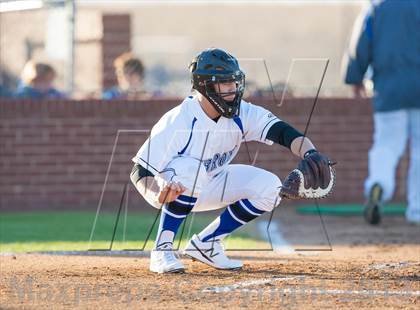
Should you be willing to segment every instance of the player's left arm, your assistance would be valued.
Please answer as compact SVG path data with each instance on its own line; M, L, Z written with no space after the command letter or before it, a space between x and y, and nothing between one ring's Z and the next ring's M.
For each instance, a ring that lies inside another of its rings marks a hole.
M281 191L281 196L289 198L322 198L328 195L331 191L334 184L335 174L330 159L319 152L309 138L305 137L302 133L286 122L278 118L263 107L244 102L241 108L241 117L244 121L244 141L258 141L269 145L276 143L290 149L293 154L301 158L297 168L292 171L285 179Z
M271 126L267 133L266 138L267 139L279 144L290 149L293 154L301 158L298 168L305 176L305 187L319 188L325 188L329 185L331 176L330 170L331 162L329 158L318 151L310 139L306 137L300 132L286 122L280 120Z
M279 120L270 127L266 135L266 139L290 149L293 154L303 159L306 153L311 150L316 150L316 148L309 138L305 137L302 133L287 123L281 120Z
M279 144L291 150L292 153L302 159L297 168L303 175L303 180L306 188L317 188L328 189L331 182L333 172L331 168L331 162L328 157L319 152L309 138L305 137L302 133L286 122L278 118L265 108L248 103L244 103L242 113L245 131L244 137L245 141L257 141L271 145L275 143Z
M291 150L292 153L303 159L306 153L311 150L316 150L316 149L312 142L300 132L288 123L280 119L268 110L260 106L245 102L242 103L241 118L244 122L244 137L245 141L258 141L269 145L276 143L281 145Z

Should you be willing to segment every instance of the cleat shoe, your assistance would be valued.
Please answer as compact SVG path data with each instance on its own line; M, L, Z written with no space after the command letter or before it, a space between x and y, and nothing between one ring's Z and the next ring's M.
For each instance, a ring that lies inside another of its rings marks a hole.
M184 272L185 268L181 261L175 256L175 252L172 248L172 244L169 244L165 247L160 247L151 251L150 266L150 271L158 273L173 273Z
M193 259L218 269L231 270L240 269L243 265L241 261L237 260L230 259L225 255L223 246L220 240L213 240L205 242L202 242L197 235L194 235L189 242L183 252L183 254Z
M372 225L376 225L380 223L381 219L381 205L382 193L383 191L381 187L378 183L375 183L371 188L368 200L365 206L364 213L364 217L366 221L367 222Z

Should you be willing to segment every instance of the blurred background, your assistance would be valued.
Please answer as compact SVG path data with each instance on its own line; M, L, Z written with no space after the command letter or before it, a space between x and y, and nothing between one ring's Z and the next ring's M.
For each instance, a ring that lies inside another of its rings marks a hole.
M148 232L143 226L153 221L153 212L131 185L126 188L132 164L131 159L147 137L152 126L166 111L175 106L192 91L187 66L194 55L208 47L219 47L227 50L238 58L247 76L246 99L263 106L303 131L328 59L328 68L308 133L319 149L338 162L337 169L338 180L334 195L321 203L328 205L348 207L342 214L356 216L358 224L362 224L363 182L367 175L368 150L372 142L372 112L369 88L367 98L355 98L351 88L343 82L342 59L347 50L355 19L369 4L369 0L339 1L304 0L276 1L148 1L52 0L0 1L0 195L2 251L13 251L33 249L85 249L87 245L76 244L89 239L96 212L103 215L103 234L95 239L109 242L114 224L125 218L124 231L118 230L124 240L144 240ZM250 143L249 152L243 147L235 162L247 163L256 157L256 165L271 170L282 178L298 163L288 150ZM390 214L403 214L406 189L407 154L398 168L398 184ZM305 238L289 233L295 244L329 246L318 219ZM282 227L301 221L294 207L305 202L285 203ZM318 213L312 206L299 212L312 224L311 216ZM127 221L130 212L143 219L140 238L138 232L139 222L133 217ZM50 245L22 246L27 240L31 242L48 241ZM239 234L244 238L261 229L255 224L250 232ZM124 198L123 215L117 218L117 213ZM56 245L58 240L67 240L71 246ZM268 236L261 236L266 248ZM340 221L330 225L340 228Z
M355 19L367 1L200 1L129 1L69 0L55 1L30 0L26 1L1 1L1 50L0 59L2 74L7 76L11 84L16 84L26 63L30 60L37 62L45 62L53 66L57 73L55 86L72 98L100 97L101 92L116 84L113 63L116 57L128 51L141 60L145 68L144 82L148 91L166 97L183 97L189 93L189 77L186 68L192 57L200 51L210 46L220 46L231 52L238 58L249 59L242 62L247 72L248 82L254 90L270 90L266 72L262 63L257 59L264 59L268 65L273 85L280 87L285 84L293 58L328 58L332 60L322 91L322 96L349 96L349 89L342 82L340 69L343 52L346 48ZM307 64L304 70L294 70L289 86L295 96L311 95L319 77L319 69Z

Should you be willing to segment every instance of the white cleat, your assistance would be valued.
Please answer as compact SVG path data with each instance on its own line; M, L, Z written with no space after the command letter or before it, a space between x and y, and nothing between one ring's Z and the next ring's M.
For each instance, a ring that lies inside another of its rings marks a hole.
M185 268L183 264L180 260L176 258L174 250L170 249L156 249L151 251L150 266L150 271L157 273L173 273L184 272Z
M193 235L183 252L183 254L191 258L218 269L233 270L242 268L243 264L241 261L237 260L230 259L225 255L224 251L223 246L220 240L213 240L205 242L202 242L197 235Z

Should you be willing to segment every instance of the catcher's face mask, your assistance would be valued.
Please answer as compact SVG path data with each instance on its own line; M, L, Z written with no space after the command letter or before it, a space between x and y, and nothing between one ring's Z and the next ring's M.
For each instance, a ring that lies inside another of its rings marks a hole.
M244 90L244 80L240 76L236 79L215 79L216 81L204 81L205 94L204 95L215 108L219 113L228 118L231 118L239 114L240 102L241 102ZM227 85L232 86L233 84L233 88L226 88Z

